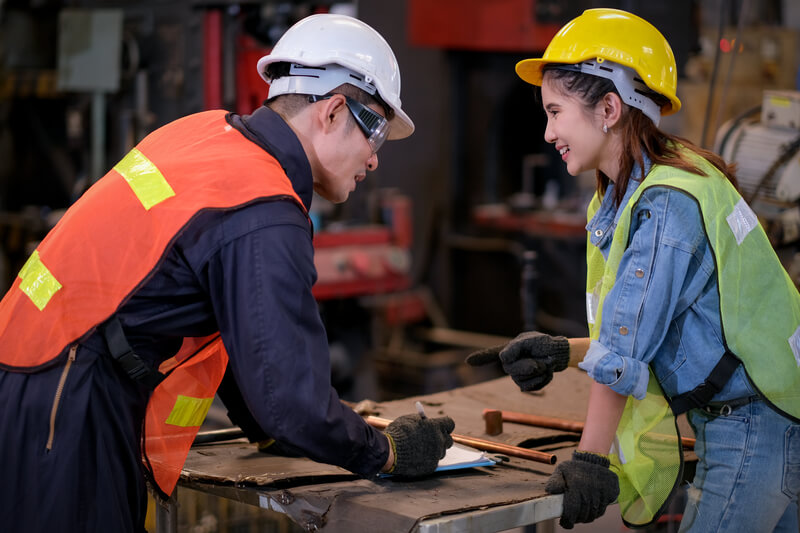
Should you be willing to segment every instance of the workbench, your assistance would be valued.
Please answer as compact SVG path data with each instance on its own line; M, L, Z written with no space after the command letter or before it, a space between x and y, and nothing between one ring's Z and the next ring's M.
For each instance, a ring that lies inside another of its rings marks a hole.
M308 531L339 533L365 531L398 532L481 532L498 531L545 521L552 527L552 519L561 515L562 495L547 495L543 487L555 467L549 464L511 457L499 465L436 473L416 480L403 480L392 477L365 479L343 469L302 458L289 458L258 452L255 445L242 441L193 446L183 470L178 489L185 487L285 514ZM554 376L553 382L540 392L522 393L508 376L448 391L375 404L375 415L388 419L414 412L414 401L421 401L430 417L450 415L456 423L454 433L548 452L556 455L559 461L568 459L579 438L576 433L504 422L502 434L487 436L482 413L487 408L523 412L583 422L591 380L580 370L570 368ZM175 531L174 509L162 509L157 520L159 533Z

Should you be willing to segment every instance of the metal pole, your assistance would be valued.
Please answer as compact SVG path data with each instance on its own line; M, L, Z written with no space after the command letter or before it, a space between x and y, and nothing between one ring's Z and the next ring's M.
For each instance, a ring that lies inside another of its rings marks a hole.
M536 259L536 252L532 250L525 250L522 255L522 261L521 284L520 288L523 324L523 331L531 331L536 329L536 311L537 305L536 282L537 275L535 263Z
M177 533L178 529L177 524L177 486L166 504L157 501L156 506L156 533Z
M92 91L92 100L91 113L92 117L91 162L91 174L89 178L92 183L100 179L105 173L105 101L105 96L103 92L99 90Z

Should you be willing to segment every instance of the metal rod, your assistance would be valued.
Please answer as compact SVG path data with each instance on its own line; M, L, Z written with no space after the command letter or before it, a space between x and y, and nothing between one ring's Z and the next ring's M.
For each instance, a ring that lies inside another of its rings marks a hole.
M105 172L105 155L106 145L105 141L106 137L105 119L106 105L105 94L100 90L96 90L92 92L91 115L92 119L91 142L91 170L90 183L93 183L101 178Z
M485 451L502 454L534 461L547 464L555 464L556 460L556 456L552 454L482 439L456 434L452 434L453 441L468 446ZM385 429L391 422L391 420L371 416L365 417L367 423L379 429Z
M176 487L171 496L167 502L156 502L155 509L156 533L177 533L178 529L177 493L178 488Z
M246 436L244 432L240 428L236 427L234 428L228 428L215 430L211 430L202 432L198 432L193 442L193 445L214 443L216 442L232 440L242 438Z
M582 433L584 427L584 423L557 418L502 410L502 421L521 424L573 432ZM681 437L681 442L682 446L688 449L693 449L695 444L695 439L687 437ZM483 413L493 410L485 409Z

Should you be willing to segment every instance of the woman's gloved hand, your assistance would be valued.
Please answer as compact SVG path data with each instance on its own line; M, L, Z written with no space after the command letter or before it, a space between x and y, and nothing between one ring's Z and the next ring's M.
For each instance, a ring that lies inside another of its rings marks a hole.
M550 494L564 494L562 514L560 520L561 528L572 529L575 523L588 523L603 515L607 506L615 501L619 494L619 483L617 475L609 468L610 463L608 458L602 455L588 452L575 451L571 460L560 463L547 482L545 489Z
M552 336L536 331L521 333L506 345L493 347L471 353L465 361L472 366L477 366L500 362L504 370L523 391L532 391L539 390L550 382L555 372L564 370L568 366L570 355L570 347L567 338L562 336Z
M449 417L429 418L416 414L402 416L397 418L387 426L384 432L389 439L394 455L394 465L387 473L410 477L427 475L435 471L439 462L445 455L447 450L453 443L451 435L455 425L453 420Z

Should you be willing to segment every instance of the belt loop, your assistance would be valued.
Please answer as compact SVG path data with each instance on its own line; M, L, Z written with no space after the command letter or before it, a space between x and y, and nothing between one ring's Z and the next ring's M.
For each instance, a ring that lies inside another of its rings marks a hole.
M756 397L752 396L740 398L726 401L727 402L716 404L708 404L701 409L710 414L718 416L728 416L732 414L733 409L739 408L752 402Z

